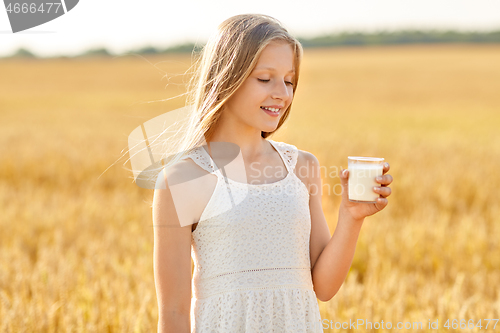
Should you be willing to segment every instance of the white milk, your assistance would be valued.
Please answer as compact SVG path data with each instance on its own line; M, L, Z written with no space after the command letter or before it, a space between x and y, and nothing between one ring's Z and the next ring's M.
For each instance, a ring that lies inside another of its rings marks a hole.
M373 186L382 186L375 181L375 177L383 175L383 165L355 164L348 166L349 173L348 188L348 194L349 200L369 202L375 202L379 195L373 191Z

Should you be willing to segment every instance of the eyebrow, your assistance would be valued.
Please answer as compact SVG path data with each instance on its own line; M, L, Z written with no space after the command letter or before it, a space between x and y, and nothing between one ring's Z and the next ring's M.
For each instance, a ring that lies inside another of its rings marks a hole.
M265 70L276 71L276 69L272 67L261 67L259 68L258 68L253 69L257 71L260 70ZM292 69L288 71L288 73L292 73L295 74L295 71Z

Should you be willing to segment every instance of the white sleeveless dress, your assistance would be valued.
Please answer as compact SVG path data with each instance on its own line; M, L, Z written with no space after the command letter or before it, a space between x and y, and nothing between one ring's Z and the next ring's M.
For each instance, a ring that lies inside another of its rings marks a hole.
M294 172L298 154L297 148L292 145L267 139L277 151L287 168L288 175L279 181L266 184L248 184L234 181L223 175L205 149L198 147L186 156L207 171L218 176L217 185L192 235L192 256L195 264L192 282L191 319L192 332L200 333L247 332L323 332L318 303L312 282L309 246L311 226L308 189Z

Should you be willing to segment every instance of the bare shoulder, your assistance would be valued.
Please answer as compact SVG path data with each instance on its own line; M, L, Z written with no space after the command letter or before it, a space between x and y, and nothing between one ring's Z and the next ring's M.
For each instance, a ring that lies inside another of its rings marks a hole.
M168 181L169 186L188 182L192 180L198 179L208 174L208 171L203 169L190 158L184 158L170 165L165 167L159 175L157 182L156 188L165 188L166 184L165 182Z
M312 163L319 163L319 162L315 155L307 151L298 149L298 159L297 163L301 162L300 161L304 162L304 164L307 164L307 162Z
M168 187L172 200L175 204L175 209L181 226L192 225L198 222L216 187L217 181L217 176L210 173L197 164L190 158L185 158L165 168L163 176L167 185L163 185L161 188Z
M309 152L302 150L298 149L298 154L297 161L295 169L297 176L303 181L305 185L309 188L310 184L315 182L315 176L319 176L318 170L320 165L318 160L315 155Z
M189 176L201 176L208 173L204 170L198 165L190 158L185 158L180 160L166 168L166 171L169 176L181 178L181 179L186 178Z

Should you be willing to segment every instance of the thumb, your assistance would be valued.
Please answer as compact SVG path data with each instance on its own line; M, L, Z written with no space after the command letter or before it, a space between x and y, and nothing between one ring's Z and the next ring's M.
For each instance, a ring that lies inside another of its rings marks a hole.
M340 177L340 181L342 188L342 197L344 200L348 200L348 185L349 171L346 169L341 169Z

